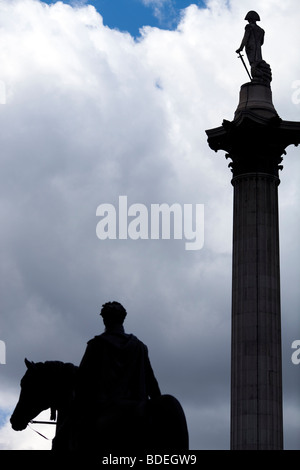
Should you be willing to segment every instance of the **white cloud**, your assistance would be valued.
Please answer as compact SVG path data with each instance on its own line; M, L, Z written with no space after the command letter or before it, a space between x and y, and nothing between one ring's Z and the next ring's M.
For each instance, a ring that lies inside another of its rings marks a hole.
M153 15L158 19L159 23L165 27L171 28L175 26L175 25L178 20L178 16L173 0L140 0L146 7L150 7L153 11Z
M51 425L30 424L24 431L20 432L13 431L9 422L7 422L0 430L0 450L51 450L51 442L54 436L54 432L55 426ZM42 420L49 421L49 414L45 411L38 416L38 420Z
M299 106L292 102L292 83L300 77L300 68L295 45L299 43L300 6L297 1L209 1L205 10L190 5L175 32L145 27L139 40L104 26L102 18L93 7L73 8L60 2L49 6L34 0L3 0L0 5L0 80L5 83L6 104L0 106L1 190L0 212L3 222L1 232L1 255L2 311L0 337L7 344L7 364L0 369L1 380L0 403L5 410L12 409L24 370L23 357L38 361L56 359L79 363L86 341L102 329L96 314L102 302L115 298L123 302L129 313L126 327L148 344L154 369L164 391L178 396L191 417L190 437L192 448L226 448L228 442L231 250L232 198L231 175L222 152L215 154L207 147L205 129L220 126L223 118L231 120L238 102L239 86L248 79L235 53L243 34L245 13L251 9L258 9L266 35L264 57L272 65L274 79L272 83L274 104L283 119L299 120ZM199 252L186 252L182 241L99 241L96 236L96 207L103 202L116 203L122 194L128 195L128 203L203 203L205 207L205 247ZM297 244L299 228L295 222L299 198L299 162L297 150L290 147L285 158L280 189L282 262L283 322L289 317L289 326L285 325L285 342L299 330L298 309L299 272L294 262L300 252ZM8 425L1 430L0 446L14 448L36 446L29 436L8 431ZM216 402L222 428L212 426L210 444L203 440L199 426L216 419ZM289 371L288 391L300 383L297 367ZM295 445L287 424L286 444Z

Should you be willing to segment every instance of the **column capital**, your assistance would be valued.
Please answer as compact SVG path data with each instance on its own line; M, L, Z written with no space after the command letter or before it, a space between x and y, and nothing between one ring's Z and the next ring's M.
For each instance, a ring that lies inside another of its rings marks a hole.
M272 103L272 96L270 87L259 84L247 83L241 87L239 103L233 121L223 120L222 126L206 131L209 147L215 151L222 150L226 151L226 158L232 159L229 165L234 177L242 174L259 172L278 176L279 171L283 168L281 164L287 147L293 144L297 146L300 142L300 122L282 120L278 115Z

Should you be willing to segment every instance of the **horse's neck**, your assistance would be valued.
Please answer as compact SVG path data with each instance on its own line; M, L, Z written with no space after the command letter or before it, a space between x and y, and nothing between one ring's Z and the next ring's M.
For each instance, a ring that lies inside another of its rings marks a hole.
M71 364L58 362L53 365L53 374L49 374L49 379L51 392L51 410L55 409L59 412L69 406L70 402L72 398L74 387L75 375L77 368Z
M47 383L46 388L48 389L47 393L49 397L50 401L50 407L54 409L59 409L60 406L63 406L65 401L69 399L70 393L73 387L73 382L68 365L58 361L50 361L45 363L45 368L48 368L47 373Z

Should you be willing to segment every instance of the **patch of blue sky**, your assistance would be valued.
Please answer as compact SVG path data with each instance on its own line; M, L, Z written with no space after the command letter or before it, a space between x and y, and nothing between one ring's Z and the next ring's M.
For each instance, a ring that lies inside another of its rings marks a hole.
M111 28L129 32L134 37L139 36L140 29L144 26L148 26L171 30L176 28L180 19L182 10L192 4L196 4L199 7L204 7L206 2L202 0L114 0L64 0L64 3L74 6L87 5L93 5L103 18L103 24ZM53 0L42 0L49 5L56 2Z

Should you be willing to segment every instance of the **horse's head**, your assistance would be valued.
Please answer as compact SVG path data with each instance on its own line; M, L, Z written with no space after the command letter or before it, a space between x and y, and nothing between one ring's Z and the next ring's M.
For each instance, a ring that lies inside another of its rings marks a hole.
M50 407L49 388L47 391L48 382L44 364L31 362L25 359L25 363L27 367L27 371L21 380L21 390L19 400L11 417L10 421L13 429L17 431L20 431L26 428L28 423L42 411Z

